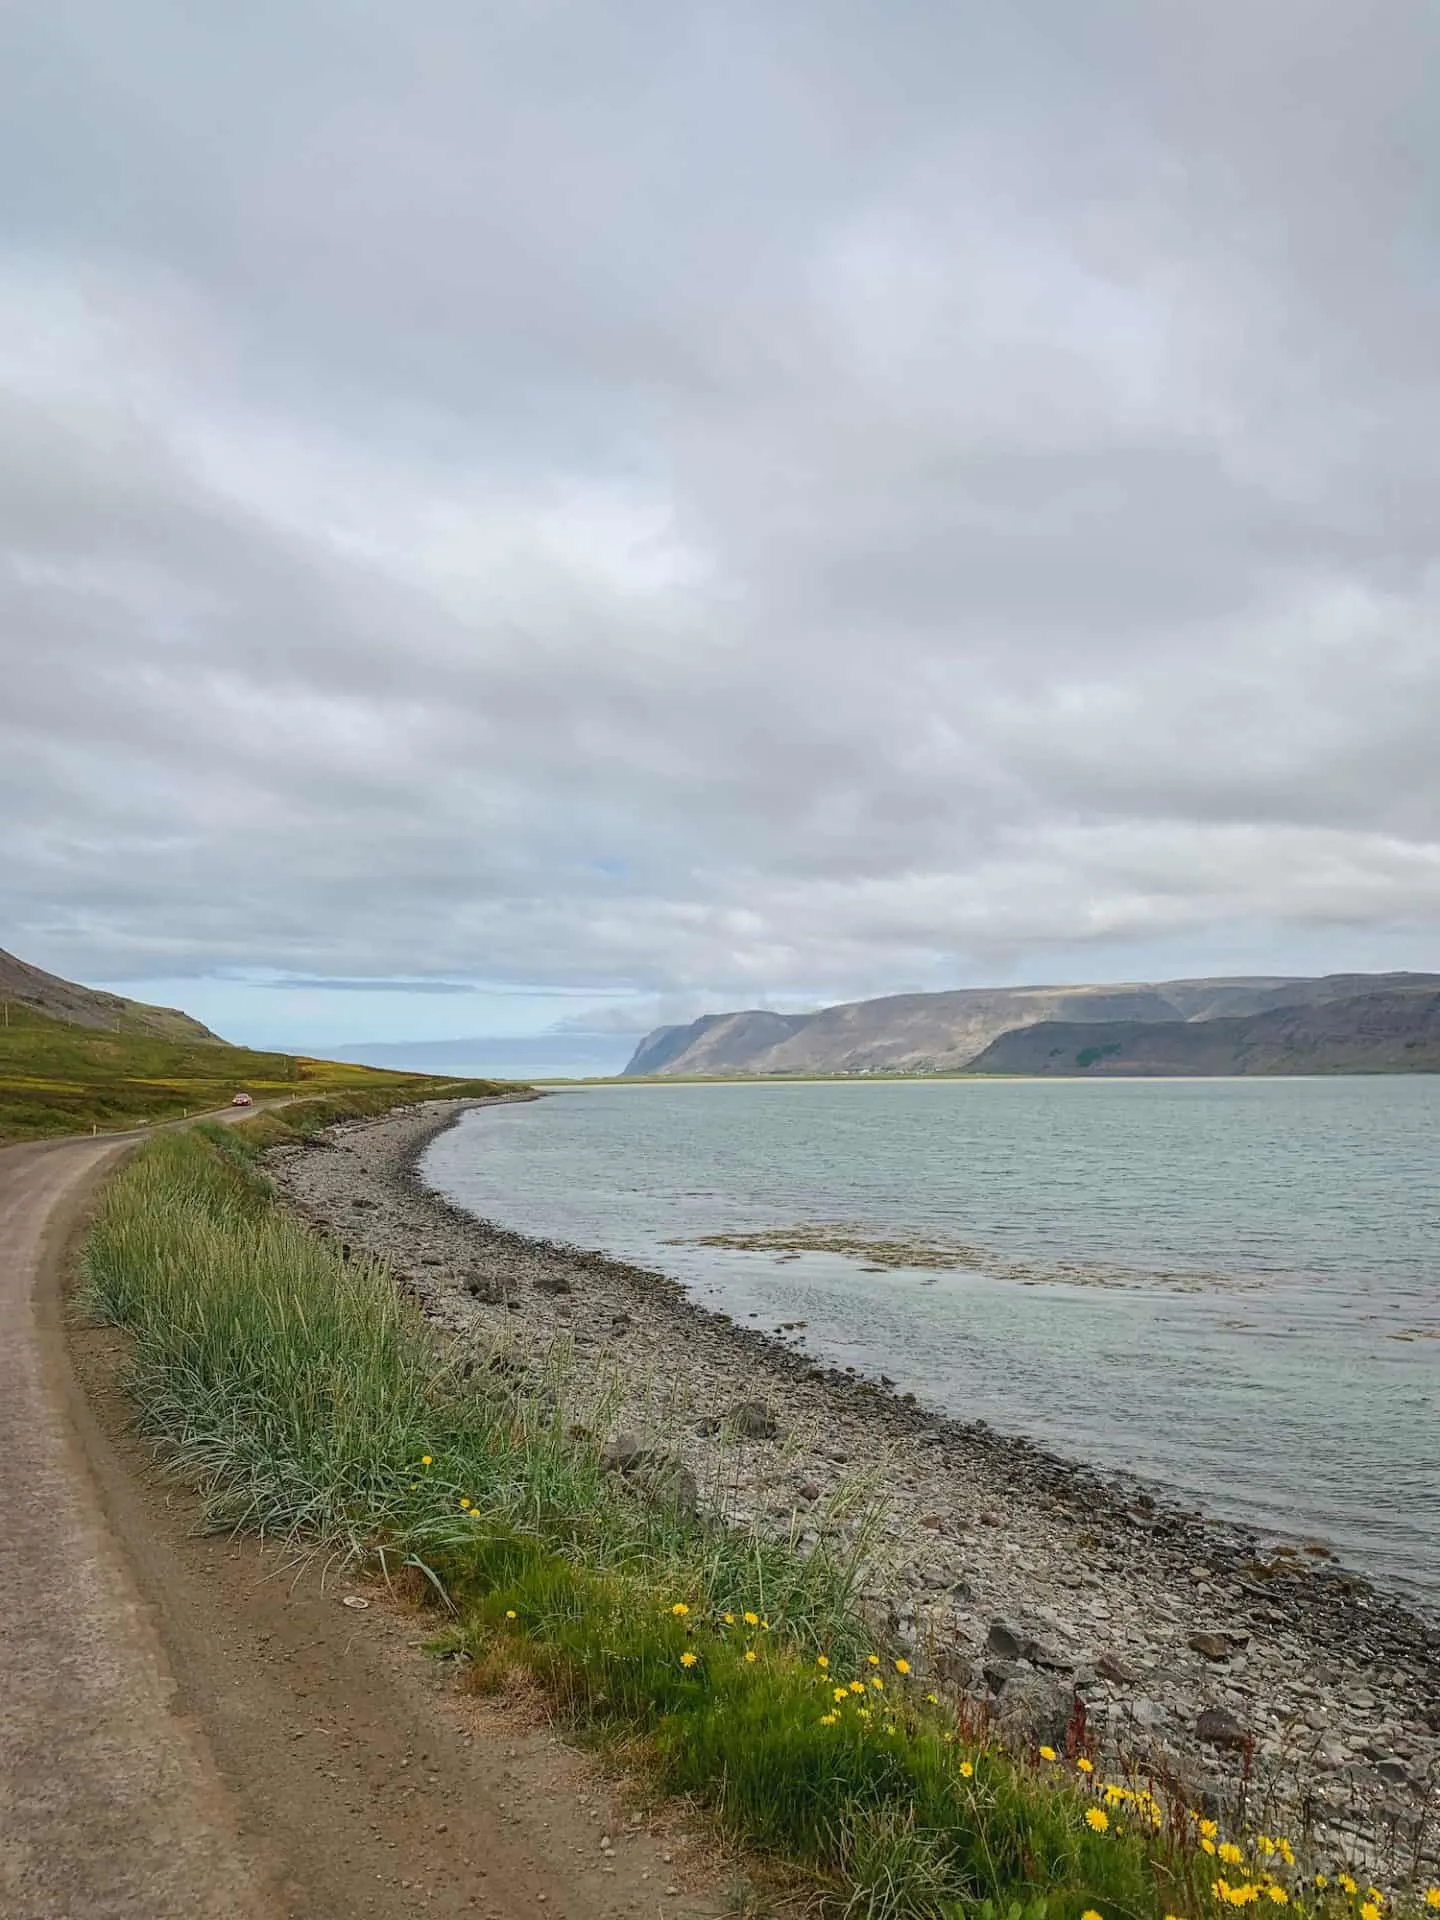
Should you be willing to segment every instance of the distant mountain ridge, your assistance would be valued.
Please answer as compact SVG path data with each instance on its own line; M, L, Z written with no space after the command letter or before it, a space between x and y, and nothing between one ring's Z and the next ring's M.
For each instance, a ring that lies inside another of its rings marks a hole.
M1440 1070L1440 1052L1432 1056L1426 989L1440 995L1440 974L1222 977L1111 985L960 989L847 1003L806 1014L781 1014L759 1008L704 1016L686 1026L662 1027L644 1037L625 1069L626 1076L898 1072L911 1071L1171 1073ZM1311 1059L1309 1067L1289 1064L1291 1057Z
M144 1035L175 1041L208 1041L222 1044L218 1036L194 1018L178 1010L156 1007L75 983L49 973L0 949L0 1006L6 1003L70 1025Z

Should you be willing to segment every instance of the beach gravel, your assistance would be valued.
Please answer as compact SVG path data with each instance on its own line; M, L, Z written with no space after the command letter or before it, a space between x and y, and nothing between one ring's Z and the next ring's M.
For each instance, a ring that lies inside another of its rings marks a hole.
M1281 1543L1170 1504L1152 1489L1057 1457L1024 1439L938 1415L877 1381L838 1369L696 1303L675 1279L585 1250L537 1241L482 1221L430 1190L419 1167L426 1145L464 1109L435 1102L275 1151L267 1165L284 1200L321 1230L386 1263L442 1333L479 1351L501 1347L518 1390L548 1393L603 1447L634 1449L653 1463L643 1478L707 1512L811 1547L822 1536L863 1547L862 1600L876 1627L940 1683L984 1701L1014 1736L1055 1741L1058 1723L1083 1724L1103 1755L1219 1809L1231 1807L1244 1786L1251 1813L1310 1827L1323 1854L1391 1871L1437 1852L1432 1804L1440 1787L1440 1630L1414 1610L1337 1563L1320 1544Z

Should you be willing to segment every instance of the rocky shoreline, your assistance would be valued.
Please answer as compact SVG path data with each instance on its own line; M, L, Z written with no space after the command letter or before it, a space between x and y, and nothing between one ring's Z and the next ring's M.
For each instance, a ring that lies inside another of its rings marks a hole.
M878 1625L947 1684L983 1701L1014 1736L1060 1743L1078 1707L1101 1753L1223 1811L1244 1795L1250 1820L1313 1837L1315 1855L1399 1877L1440 1854L1440 1631L1315 1548L1268 1547L1256 1533L1168 1506L1123 1477L1101 1475L1017 1438L934 1414L881 1383L836 1370L694 1302L673 1279L593 1252L529 1239L478 1220L431 1191L418 1169L425 1147L471 1103L441 1103L335 1129L307 1146L278 1149L268 1167L284 1199L318 1227L390 1265L440 1330L479 1349L501 1344L518 1379L557 1395L607 1443L616 1468L656 1467L701 1508L811 1546L822 1536L863 1546L862 1599ZM883 1517L865 1516L865 1488L884 1501Z

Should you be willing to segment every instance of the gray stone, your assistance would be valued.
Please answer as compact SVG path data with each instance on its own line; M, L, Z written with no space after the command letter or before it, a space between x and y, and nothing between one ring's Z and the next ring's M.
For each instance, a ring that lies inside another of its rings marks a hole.
M1017 1661L1027 1657L1028 1637L1016 1626L1002 1619L995 1619L989 1624L986 1645L989 1652L1006 1661Z
M1241 1750L1251 1744L1251 1737L1235 1716L1224 1708L1212 1707L1203 1710L1197 1717L1195 1730L1197 1738L1204 1743L1221 1749Z
M743 1438L761 1440L776 1439L780 1433L780 1426L769 1406L762 1401L750 1400L736 1403L727 1413L726 1422L733 1432Z
M1017 1674L1008 1681L1001 1694L996 1720L1002 1739L1012 1746L1047 1744L1059 1748L1063 1746L1075 1707L1075 1697L1071 1689L1048 1677L1031 1672Z
M1229 1640L1220 1633L1201 1631L1191 1635L1187 1643L1189 1648L1211 1661L1222 1661L1229 1658L1232 1650Z

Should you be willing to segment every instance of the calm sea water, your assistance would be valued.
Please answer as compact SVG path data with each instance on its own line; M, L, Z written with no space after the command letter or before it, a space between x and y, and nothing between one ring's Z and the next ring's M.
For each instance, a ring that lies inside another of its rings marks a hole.
M1129 1469L1209 1509L1289 1536L1324 1539L1379 1581L1440 1604L1440 1077L1297 1080L782 1084L574 1089L526 1106L475 1111L429 1149L427 1176L472 1211L525 1232L594 1247L673 1273L708 1303L767 1327L801 1319L808 1352L893 1379L932 1406L1037 1438L1092 1464ZM924 1235L965 1248L965 1269L866 1271L864 1258L704 1248L700 1236L791 1227L801 1223L847 1223L876 1238Z

